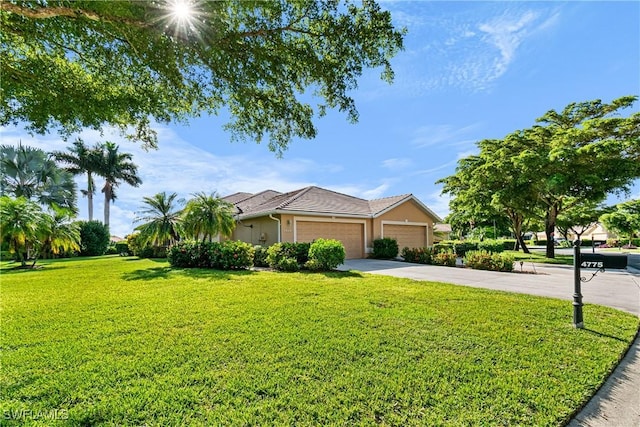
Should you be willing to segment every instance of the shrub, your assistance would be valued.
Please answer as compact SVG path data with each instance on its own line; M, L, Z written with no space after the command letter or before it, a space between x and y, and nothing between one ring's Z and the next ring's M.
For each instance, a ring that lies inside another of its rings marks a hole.
M446 266L455 267L456 263L457 256L453 251L449 250L450 251L445 251L436 253L432 258L432 263L435 265L439 265Z
M300 266L295 258L287 257L289 258L284 258L280 259L275 267L278 270L288 272L296 272L300 270Z
M454 242L453 247L454 251L458 257L464 257L464 256L468 251L477 250L478 248L478 242L466 241L461 241L457 242Z
M432 250L426 247L420 248L412 248L405 247L402 251L402 256L405 262L424 264L432 264Z
M451 242L447 242L443 241L433 245L433 253L436 254L442 252L449 252L449 251L453 252L454 250L454 243Z
M130 255L128 242L127 244L126 240L121 242L116 242L115 246L117 253L123 256L125 256Z
M620 245L620 241L619 243L618 239L607 239L606 242L607 247L612 248L619 247Z
M387 237L387 238L374 239L373 244L373 250L372 257L379 259L391 259L397 257L399 251L398 244L396 239Z
M473 269L508 272L513 270L514 257L510 254L500 253L493 253L483 250L479 250L477 251L472 251L468 252L464 259L464 264Z
M272 268L278 269L278 265L282 259L289 258L295 259L298 264L302 265L308 261L308 254L311 243L301 243L281 242L270 246L267 251L267 256L266 260L268 265Z
M309 261L305 264L308 268L316 270L332 270L344 263L345 257L345 250L343 245L340 241L332 239L323 239L321 238L316 240L310 245L309 253ZM397 253L397 242L396 244L396 255Z
M220 256L217 264L214 265L214 268L218 268L224 270L233 270L249 268L253 266L254 252L253 246L248 243L240 241L226 241L219 243L220 251Z
M147 245L138 251L137 257L142 258L148 258L152 259L159 258L167 258L167 247L153 246Z
M171 246L168 251L167 257L171 266L185 268L212 268L226 270L244 269L253 266L254 249L250 244L237 241L211 242L184 241Z
M502 241L494 240L486 240L481 242L480 243L479 241L477 249L482 250L493 253L499 253L504 251L504 246Z
M81 245L80 254L83 256L95 256L104 255L110 243L110 235L108 227L99 221L79 221L78 224L80 229Z
M260 245L256 245L255 247L254 245L254 256L253 265L257 267L267 267L269 266L267 260L267 254L268 248L264 247Z
M506 240L502 240L503 248L504 251L513 250L515 249L516 241L517 240L511 239L504 239Z
M105 254L107 255L111 255L118 254L116 247L114 243L110 243L107 248Z

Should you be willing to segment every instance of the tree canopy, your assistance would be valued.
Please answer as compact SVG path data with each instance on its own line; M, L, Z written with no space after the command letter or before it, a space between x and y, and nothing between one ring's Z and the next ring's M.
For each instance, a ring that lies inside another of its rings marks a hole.
M469 206L468 200L472 200L475 211L489 213L502 210L514 221L517 216L523 219L539 217L544 219L547 238L547 257L554 257L553 234L560 214L574 205L589 202L599 203L612 193L626 192L634 181L640 177L640 112L623 118L620 111L633 105L637 98L633 96L625 96L608 103L598 100L571 104L559 112L551 110L537 120L538 124L530 128L514 132L501 140L484 140L478 143L480 154L461 159L454 175L440 180L444 185L443 192L454 195L451 205L452 211L459 206Z
M225 106L231 115L227 128L234 138L261 141L268 137L270 150L281 153L294 138L313 138L316 134L314 115L322 116L328 108L338 108L353 122L359 117L351 94L365 68L381 68L381 78L390 82L394 76L389 61L403 46L403 32L393 28L390 15L372 0L364 0L359 6L351 2L304 0L242 1L228 0L189 2L182 0L116 0L108 2L88 1L0 1L0 31L1 79L0 125L25 123L28 130L39 133L57 129L67 134L89 127L98 129L107 124L134 131L128 135L153 147L158 142L150 122L180 121L204 112L216 114Z

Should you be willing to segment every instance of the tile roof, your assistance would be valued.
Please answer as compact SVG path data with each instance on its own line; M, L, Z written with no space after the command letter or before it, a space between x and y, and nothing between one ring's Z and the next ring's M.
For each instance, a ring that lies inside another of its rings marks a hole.
M242 192L238 192L221 198L224 200L230 203L235 204L240 201L252 196L254 195L251 193Z
M434 214L410 194L383 198L370 201L330 190L314 186L311 186L285 193L269 190L253 195L249 193L236 193L223 198L233 203L240 209L240 217L252 217L282 212L299 212L332 215L345 215L357 217L374 217L395 206L409 199L414 199L429 212ZM243 199L239 194L249 195Z

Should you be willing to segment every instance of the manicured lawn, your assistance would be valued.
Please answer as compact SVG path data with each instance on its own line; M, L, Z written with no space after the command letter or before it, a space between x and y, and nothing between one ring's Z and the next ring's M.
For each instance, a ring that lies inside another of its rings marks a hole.
M442 284L351 273L323 274L170 270L167 263L116 257L50 262L40 271L1 271L2 337L1 404L4 414L24 414L15 424L70 425L452 425L562 425L595 391L626 349L638 326L638 318L615 310L586 304L589 331L572 329L570 302ZM33 420L58 410L67 420Z
M529 254L526 254L521 251L504 251L514 256L516 261L533 262L539 263L573 265L573 255L555 254L555 258L547 258L544 252L533 251Z

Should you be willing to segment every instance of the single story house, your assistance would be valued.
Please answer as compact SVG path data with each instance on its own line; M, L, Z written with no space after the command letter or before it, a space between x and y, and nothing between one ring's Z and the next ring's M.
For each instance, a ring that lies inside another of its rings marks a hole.
M256 194L246 193L236 193L222 198L234 205L237 211L237 226L231 238L254 244L268 246L277 242L311 242L318 238L336 239L341 241L345 247L347 258L362 258L372 251L373 239L392 237L398 241L399 248L431 246L434 242L433 224L442 221L439 217L412 194L408 194L372 200L363 199L314 186L310 186L286 193L268 190Z

